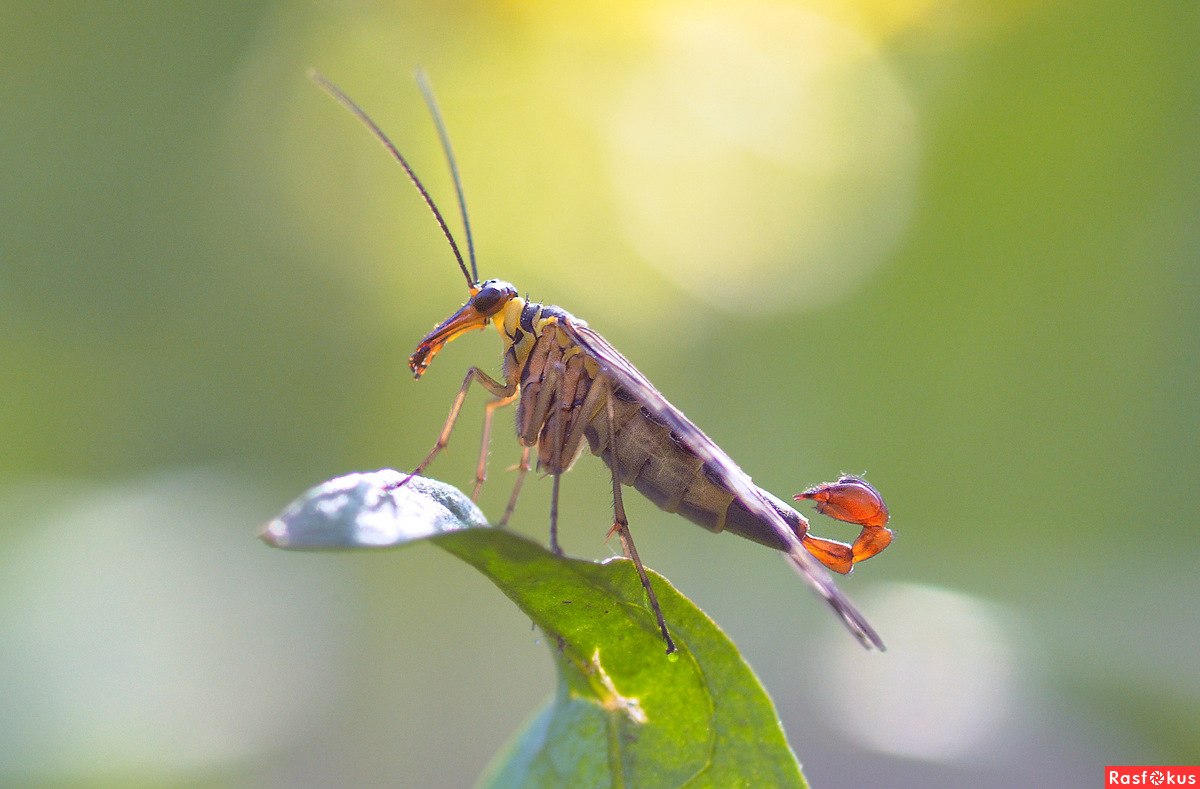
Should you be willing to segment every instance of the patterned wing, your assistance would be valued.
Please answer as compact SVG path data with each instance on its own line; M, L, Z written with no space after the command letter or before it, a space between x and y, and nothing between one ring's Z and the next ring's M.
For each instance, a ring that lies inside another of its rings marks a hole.
M688 449L702 459L711 472L738 500L747 510L772 527L790 549L786 556L795 569L832 608L864 646L881 650L885 648L878 634L836 585L822 565L809 553L769 501L767 496L731 458L655 388L646 377L606 340L579 320L567 314L560 317L559 324L617 385L623 388L656 417L667 425Z

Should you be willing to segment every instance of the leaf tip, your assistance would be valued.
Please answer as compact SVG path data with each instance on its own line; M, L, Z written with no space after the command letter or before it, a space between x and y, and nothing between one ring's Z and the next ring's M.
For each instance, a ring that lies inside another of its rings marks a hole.
M276 518L263 525L257 536L260 540L269 545L278 548L284 548L288 547L288 532L286 524L283 523L281 519Z

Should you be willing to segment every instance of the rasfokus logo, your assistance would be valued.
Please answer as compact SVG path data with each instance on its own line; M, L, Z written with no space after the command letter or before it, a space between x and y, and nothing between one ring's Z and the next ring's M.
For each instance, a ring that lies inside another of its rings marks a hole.
M1179 766L1111 765L1105 767L1105 787L1140 786L1158 787L1183 786L1200 786L1200 766Z

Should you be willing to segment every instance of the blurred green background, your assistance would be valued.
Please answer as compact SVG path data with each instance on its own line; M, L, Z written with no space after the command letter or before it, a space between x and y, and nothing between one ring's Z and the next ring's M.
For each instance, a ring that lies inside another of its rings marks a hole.
M500 344L489 332L455 342L417 384L404 364L420 336L464 301L463 283L428 211L377 143L303 76L314 65L363 104L409 156L448 214L455 213L446 168L410 73L422 64L436 85L465 178L483 275L508 279L533 298L565 307L605 335L764 486L782 497L843 472L866 473L889 500L898 537L891 549L842 582L890 644L886 655L865 654L770 551L727 535L712 536L631 496L630 516L641 554L729 631L772 694L808 777L819 786L1096 785L1104 765L1200 762L1196 506L1200 253L1200 18L1194 3L769 0L747 3L0 3L0 783L465 786L554 687L547 647L515 608L468 567L428 546L377 555L282 554L254 540L257 528L309 485L347 471L412 466L431 445L467 366L498 370ZM576 556L612 556L607 469L589 455L564 480L563 546ZM476 392L434 476L468 487L476 455L482 399ZM483 509L498 516L518 453L507 415L498 422ZM545 540L549 482L528 484L513 527ZM847 538L851 531L820 518L818 532Z

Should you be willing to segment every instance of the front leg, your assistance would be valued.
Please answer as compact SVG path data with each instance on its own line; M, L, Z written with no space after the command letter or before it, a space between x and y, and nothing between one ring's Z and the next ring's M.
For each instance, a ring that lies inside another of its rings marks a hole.
M471 383L476 380L496 398L509 401L516 395L518 387L515 380L507 384L500 383L476 367L470 367L454 400L446 421L436 443L424 459L403 480L388 487L389 490L401 487L414 477L422 473L440 452L448 446L449 439L460 412Z
M492 423L495 410L511 404L518 398L518 394L515 393L506 397L499 397L486 404L479 459L477 464L475 482L472 494L472 501L477 501L483 484L486 480L486 469Z
M509 501L501 518L496 524L500 527L506 527L514 511L526 475L530 469L529 461L532 447L524 445L520 460L516 468L517 475Z

